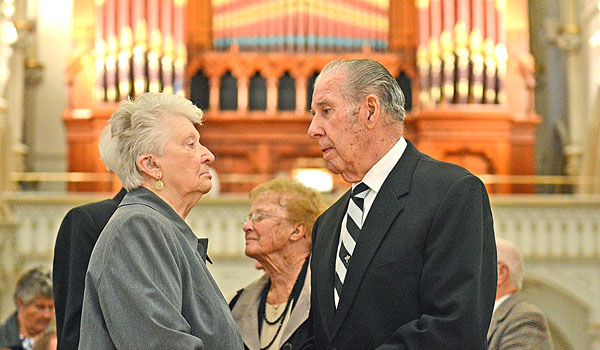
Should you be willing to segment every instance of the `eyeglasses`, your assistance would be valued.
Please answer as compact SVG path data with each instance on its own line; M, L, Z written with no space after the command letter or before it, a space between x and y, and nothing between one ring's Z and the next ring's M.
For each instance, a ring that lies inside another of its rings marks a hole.
M290 221L294 221L292 219L284 217L274 215L266 213L262 211L256 211L255 213L249 214L243 217L242 220L242 225L249 220L250 220L255 224L256 224L267 218L276 218Z

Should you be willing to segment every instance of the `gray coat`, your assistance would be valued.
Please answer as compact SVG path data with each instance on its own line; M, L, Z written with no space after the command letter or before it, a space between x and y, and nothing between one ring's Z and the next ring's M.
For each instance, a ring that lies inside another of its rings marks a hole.
M184 220L168 205L149 190L139 187L127 194L103 231L93 251L86 276L79 350L126 349L243 349L242 341L225 300L205 264L207 240L198 240Z

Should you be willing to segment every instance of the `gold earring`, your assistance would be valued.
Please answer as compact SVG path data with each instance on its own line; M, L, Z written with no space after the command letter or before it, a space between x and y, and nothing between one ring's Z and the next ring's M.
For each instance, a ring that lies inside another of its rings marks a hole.
M162 176L159 176L159 178L155 183L155 185L154 185L156 189L160 191L161 190L164 188L164 184L161 180Z

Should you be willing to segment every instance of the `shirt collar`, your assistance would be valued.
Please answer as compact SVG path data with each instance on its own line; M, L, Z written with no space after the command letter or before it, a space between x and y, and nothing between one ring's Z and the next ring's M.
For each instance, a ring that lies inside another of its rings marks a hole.
M493 312L494 313L498 308L506 299L512 295L513 294L506 294L500 298L496 300L495 300Z
M389 151L378 161L372 166L363 178L361 182L365 183L372 190L377 193L380 189L390 173L401 157L407 146L407 142L402 136ZM356 183L352 185L353 189L358 183Z

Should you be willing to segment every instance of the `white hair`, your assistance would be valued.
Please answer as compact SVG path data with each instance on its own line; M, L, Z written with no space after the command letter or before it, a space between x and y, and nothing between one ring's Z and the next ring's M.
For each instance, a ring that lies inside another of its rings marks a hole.
M497 238L496 242L497 250L497 257L498 263L503 263L507 265L510 271L509 276L509 283L516 287L520 290L522 286L524 265L522 256L518 249L511 243L505 240Z
M324 66L321 72L315 81L315 85L318 83L321 77L334 72L344 72L346 79L344 88L348 101L353 105L361 100L370 93L376 95L379 99L383 109L386 113L395 117L395 121L403 122L405 115L405 99L402 91L397 82L391 74L383 65L376 61L371 59L357 59L345 61L341 59L337 59L329 62Z
M107 167L115 173L128 191L140 187L143 181L142 175L137 166L137 160L139 156L147 154L162 155L169 137L169 131L165 123L165 117L172 116L183 116L193 123L201 125L203 120L203 112L185 97L160 93L146 93L139 96L133 101L126 100L121 102L115 112L110 119L110 131L104 129L99 144L100 154Z

